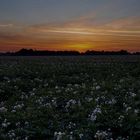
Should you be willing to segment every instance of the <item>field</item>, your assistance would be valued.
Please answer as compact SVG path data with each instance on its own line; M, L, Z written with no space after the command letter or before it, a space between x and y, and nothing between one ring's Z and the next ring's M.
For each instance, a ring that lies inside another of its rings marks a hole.
M140 139L140 56L93 56L95 57L87 56L69 56L65 57L54 56L50 57L0 57L0 140L95 140L136 140Z

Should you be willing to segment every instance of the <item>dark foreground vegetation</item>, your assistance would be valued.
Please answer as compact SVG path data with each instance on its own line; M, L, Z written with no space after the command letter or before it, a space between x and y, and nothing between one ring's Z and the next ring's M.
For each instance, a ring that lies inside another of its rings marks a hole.
M86 55L140 55L140 52L131 53L125 50L115 51L93 51L95 50L89 51L89 50L85 52L79 53L81 52L75 51L47 51L49 50L43 51L38 50L26 49L22 49L16 52L10 53L12 52L2 53L0 55L13 56L67 56L67 55L71 56L75 55L73 56Z
M139 140L140 136L140 61L139 56L86 56L76 56L67 57L69 56L29 57L4 57L0 57L0 133L0 140Z

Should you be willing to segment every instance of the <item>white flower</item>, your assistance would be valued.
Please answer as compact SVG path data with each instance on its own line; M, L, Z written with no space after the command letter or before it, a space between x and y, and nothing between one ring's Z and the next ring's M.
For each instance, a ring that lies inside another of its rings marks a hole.
M11 123L9 121L8 123L6 118L2 124L2 127L7 128Z
M122 104L124 105L122 106L127 107L127 104L125 103Z
M20 126L20 122L18 122L17 121L16 126Z
M23 103L21 104L16 105L12 108L16 110L17 109L22 109L23 106L24 108L24 104Z
M138 114L139 113L139 109L135 109L134 112L134 113Z
M52 106L53 104L56 108L57 107L57 103L55 99L52 99Z
M55 86L55 89L59 89L59 87L57 86Z
M3 107L1 107L0 110L0 112L7 112L7 108Z
M114 98L112 99L109 101L108 100L108 104L111 104L112 105L116 103L116 100Z
M2 127L6 127L5 128L7 127L7 123L2 123Z
M67 102L65 107L67 108L71 106L71 105L75 105L76 104L76 100L72 99Z
M31 96L34 96L36 94L33 92L32 91Z
M124 118L123 114L122 116L121 114L118 119L121 120L125 119Z
M75 123L69 122L68 128L70 129L76 126L76 124Z
M26 120L24 124L27 126L29 125L29 122L27 121Z
M79 136L81 140L83 136L84 136L81 132L79 135Z
M99 90L101 87L99 85L94 88L97 90Z
M58 135L57 134L57 132L54 132L54 136Z
M28 137L26 135L25 140L28 140Z
M92 112L95 114L100 113L101 115L101 111L100 107L96 107L94 111Z
M95 121L97 117L95 113L94 115L93 112L90 117L91 122L92 121Z
M98 105L93 111L91 115L90 114L90 119L91 121L95 121L97 118L97 114L101 114L102 112L100 107Z
M131 92L130 91L130 96L133 97L137 96L136 95L135 93Z
M15 113L16 111L14 108L11 112Z
M98 97L94 100L97 102L98 102L100 98Z
M92 97L89 97L85 98L88 102L90 102L94 99Z
M120 115L118 119L119 126L122 126L122 123L124 119L124 116L122 115Z
M108 134L106 131L102 131L98 130L95 135L94 137L100 140L107 138L105 137L109 135Z
M127 107L126 109L126 113L127 112L133 108L131 107Z
M61 132L54 132L54 136L56 139L57 140L61 140L64 134L65 135L64 131L63 133Z

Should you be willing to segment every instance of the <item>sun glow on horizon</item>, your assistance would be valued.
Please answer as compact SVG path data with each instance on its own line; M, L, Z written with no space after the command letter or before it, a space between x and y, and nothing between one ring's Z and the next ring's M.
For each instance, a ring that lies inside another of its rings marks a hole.
M72 50L75 50L81 52L83 52L92 48L93 50L93 46L92 46L89 44L79 44L81 43L77 44L67 45L67 49L68 48Z

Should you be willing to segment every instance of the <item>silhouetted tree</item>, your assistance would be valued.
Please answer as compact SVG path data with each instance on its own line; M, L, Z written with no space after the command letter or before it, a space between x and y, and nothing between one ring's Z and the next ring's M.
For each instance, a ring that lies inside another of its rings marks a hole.
M75 51L50 51L48 50L44 51L29 49L22 48L24 49L22 49L18 51L13 53L9 52L5 53L0 53L0 55L13 56L60 56L58 55L63 56L70 56L75 55L73 56L84 55L129 55L131 54L136 55L140 55L140 52L131 53L126 50L114 51L100 51L88 50L85 52L79 53L81 52Z

